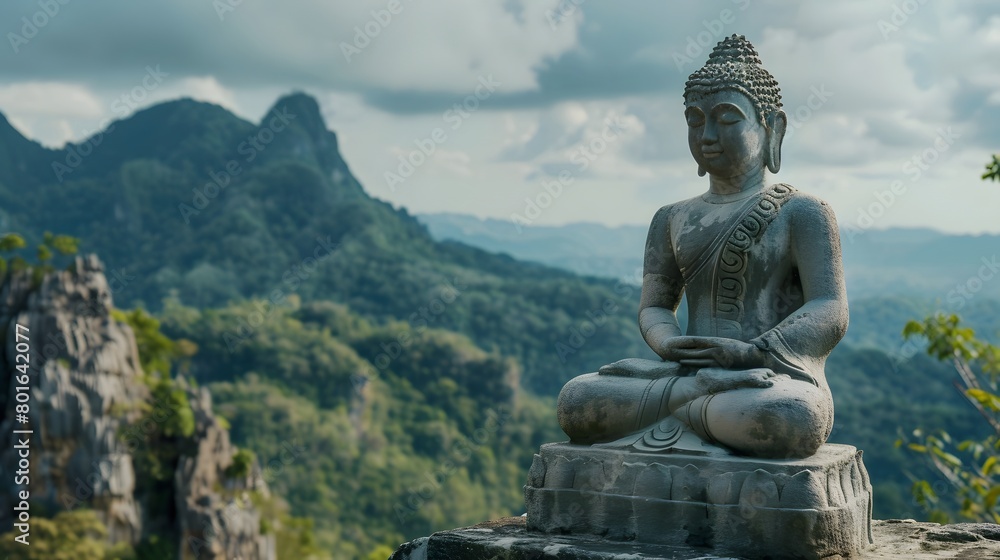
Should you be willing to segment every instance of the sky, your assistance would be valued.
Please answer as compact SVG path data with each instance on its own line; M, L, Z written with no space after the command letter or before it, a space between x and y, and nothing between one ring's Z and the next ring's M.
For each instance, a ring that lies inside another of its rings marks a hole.
M925 227L956 233L1000 233L1000 185L979 179L991 155L1000 151L1000 11L995 2L726 0L675 2L647 0L382 0L349 2L233 0L36 0L0 3L0 111L25 135L53 148L84 139L111 121L165 100L186 97L216 103L255 123L284 94L300 90L315 96L347 162L368 193L415 213L455 212L512 221L512 225L596 222L608 225L646 224L659 206L706 192L709 179L699 177L687 146L682 97L686 77L702 65L716 42L733 33L747 36L780 86L790 128L783 147L781 171L768 180L789 183L830 202L841 226L862 233L870 228Z

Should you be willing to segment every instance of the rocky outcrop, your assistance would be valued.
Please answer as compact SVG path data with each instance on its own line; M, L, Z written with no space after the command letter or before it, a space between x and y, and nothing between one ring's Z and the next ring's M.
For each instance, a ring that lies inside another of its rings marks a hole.
M150 505L137 476L135 456L149 443L145 436L156 427L145 425L176 412L153 400L143 377L136 340L130 327L113 319L111 291L98 258L78 257L67 271L50 272L39 280L29 271L11 274L0 290L0 331L4 333L0 372L0 404L5 412L0 427L0 472L14 472L17 459L11 439L14 429L31 429L29 489L33 514L85 507L93 509L108 528L110 541L136 544L153 532L179 535L180 558L215 559L274 560L274 536L261 535L260 513L251 502L251 493L267 498L268 489L255 464L248 475L235 479L226 475L236 451L227 432L212 411L210 392L179 382L187 393L195 421L195 432L178 446L182 450L174 472L172 489L176 511L164 511L162 504ZM15 416L16 324L30 334L30 424L22 425ZM10 529L15 489L13 477L3 477L0 495L0 533Z
M591 535L552 535L526 530L524 517L499 519L472 527L441 532L403 544L395 552L389 560L477 560L488 558L499 560L532 560L551 557L567 560L659 560L663 559L686 560L732 559L732 556L716 556L706 548L687 545L661 545L614 541ZM865 560L928 560L942 558L986 559L1000 557L1000 526L991 524L968 524L942 525L904 520L890 520L873 522L874 544L867 547L863 553L850 557ZM831 555L830 560L843 557Z
M85 506L94 509L107 527L112 541L137 543L143 534L141 505L135 500L136 481L132 458L126 444L117 434L139 418L138 405L149 398L149 391L140 379L141 371L135 339L129 328L112 320L110 290L100 262L94 257L78 258L70 270L47 274L37 287L30 271L11 275L0 291L0 328L4 329L3 383L6 415L0 428L2 470L6 473L15 460L10 436L15 426L14 406L15 325L27 326L30 350L30 428L34 430L31 441L30 495L33 502L50 511ZM0 526L9 527L13 492L0 493ZM4 476L3 485L12 485L13 479Z
M222 427L212 412L211 395L207 389L186 387L195 417L194 452L181 456L175 475L175 492L182 546L182 558L200 559L205 558L238 558L248 560L269 560L275 558L275 543L273 535L260 535L260 513L252 503L251 492L267 499L269 491L258 467L254 465L248 473L240 477L227 476L227 470L232 464L236 449L231 445L228 431Z

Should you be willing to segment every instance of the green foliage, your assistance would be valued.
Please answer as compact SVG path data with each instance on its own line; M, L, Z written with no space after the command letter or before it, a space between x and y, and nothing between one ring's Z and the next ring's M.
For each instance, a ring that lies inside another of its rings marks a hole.
M44 265L48 263L52 259L53 255L51 249L47 246L43 244L38 246L37 251L37 258L38 262Z
M26 260L20 256L15 256L9 260L9 270L13 272L20 272L28 269L29 266Z
M317 543L314 531L314 520L306 518L293 517L285 515L281 521L276 534L276 558L292 558L306 560L321 558L323 554Z
M392 547L384 545L380 545L371 552L366 556L364 560L386 560L393 554L394 550Z
M552 398L543 400L517 390L518 366L509 359L481 350L464 335L390 320L379 324L359 316L343 305L323 301L273 309L232 351L224 338L238 329L257 306L253 301L203 312L168 301L161 316L164 331L171 337L199 340L200 350L192 359L191 372L210 384L216 411L230 420L233 442L256 452L273 493L286 499L295 513L316 520L314 539L319 549L338 558L363 558L378 545L397 543L443 528L469 524L499 515L520 513L523 503L521 487L533 454L541 443L560 439ZM441 484L428 499L416 491L434 475ZM279 543L296 541L280 536L284 526L269 520L267 529L279 534ZM486 429L499 421L503 428L494 432Z
M939 360L951 362L960 379L956 384L990 428L990 434L980 439L969 439L956 443L948 432L943 431L927 434L920 430L913 431L914 442L902 438L897 445L907 444L908 449L925 457L954 489L954 495L943 497L925 480L916 481L912 490L916 501L936 520L950 519L954 512L965 519L995 523L1000 522L1000 434L1000 399L997 382L1000 371L1000 348L978 339L973 329L962 326L957 315L936 314L921 321L911 321L904 328L904 337L919 337L925 341L928 354Z
M46 231L43 235L43 246L50 247L55 250L61 255L66 256L74 255L78 252L80 240L74 237L65 235L54 235L50 232Z
M0 251L5 252L10 252L26 247L26 242L20 235L13 233L9 233L0 238Z
M1000 159L998 159L998 155L992 155L992 161L986 164L986 172L982 176L982 180L989 180L1000 181Z
M7 558L16 558L26 560L137 560L135 554L128 545L111 546L106 542L107 530L93 511L82 509L60 512L54 518L48 519L32 516L29 546L25 546L13 540L19 533L16 529L0 536L0 554Z
M148 411L145 419L154 422L158 427L158 433L168 438L178 437L185 438L189 437L194 433L195 421L186 391L174 381L167 378L160 377L152 380L151 387L152 402L156 403L156 407ZM164 414L163 410L170 411Z
M160 332L160 321L139 308L130 311L112 310L112 317L117 321L128 325L134 333L139 352L141 366L147 374L157 373L169 375L172 361L176 356L175 343Z
M79 239L70 236L62 235L54 235L50 232L46 231L43 235L43 241L36 249L37 260L42 269L49 270L48 262L54 257L53 249L63 256L73 255L78 251Z
M160 331L160 321L140 308L130 311L112 310L112 317L117 321L128 325L132 330L135 336L140 356L140 362L143 369L147 374L154 374L169 375L172 366L177 362L182 372L189 368L191 358L198 352L198 345L187 339L171 340Z
M140 542L135 549L137 560L175 560L177 557L177 546L171 539L165 538L155 534L151 534Z
M236 479L244 479L250 474L251 468L255 460L254 454L249 449L239 449L233 454L231 465L225 469L225 477Z

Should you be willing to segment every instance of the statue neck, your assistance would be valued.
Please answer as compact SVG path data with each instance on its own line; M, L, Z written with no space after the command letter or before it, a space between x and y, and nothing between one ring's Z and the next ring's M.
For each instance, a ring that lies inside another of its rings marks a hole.
M734 195L743 192L755 191L761 188L764 184L764 169L763 164L759 162L755 166L743 173L728 177L723 177L714 175L710 175L709 194L716 195Z

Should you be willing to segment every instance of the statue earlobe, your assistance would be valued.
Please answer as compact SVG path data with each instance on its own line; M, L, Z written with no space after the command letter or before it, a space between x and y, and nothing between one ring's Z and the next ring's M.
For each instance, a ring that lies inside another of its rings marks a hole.
M697 171L699 177L703 177L706 175L706 171L700 164Z
M787 118L784 112L779 110L768 116L766 125L767 127L767 144L766 163L768 170L772 173L776 173L780 170L781 160L781 148L787 125Z

